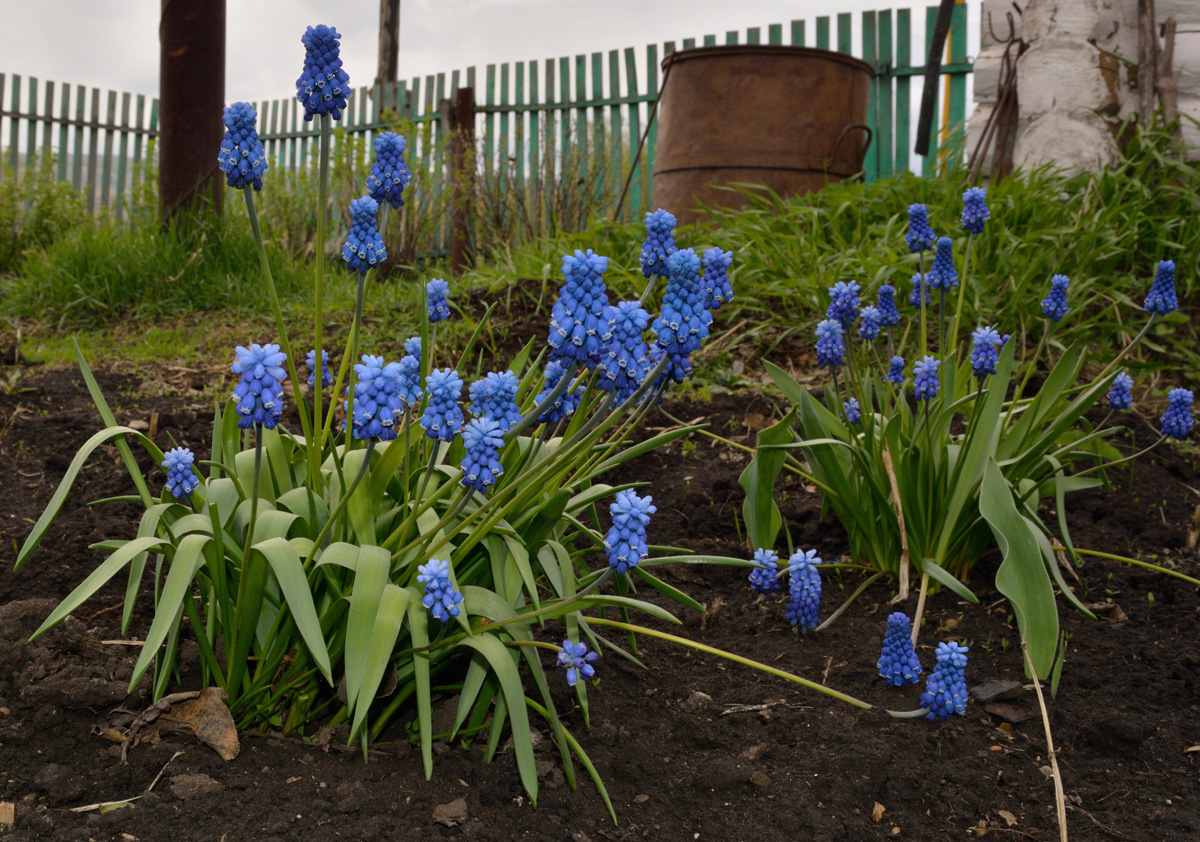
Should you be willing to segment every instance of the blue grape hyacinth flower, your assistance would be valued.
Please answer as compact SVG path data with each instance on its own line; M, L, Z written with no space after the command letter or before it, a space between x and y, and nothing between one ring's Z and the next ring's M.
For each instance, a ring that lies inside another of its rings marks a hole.
M329 351L322 349L322 363L320 369L322 387L327 387L333 385L334 381L333 375L329 367ZM310 372L307 378L308 385L315 388L317 368L315 354L315 349L310 349L307 353L305 363Z
M405 402L401 396L400 381L401 367L399 363L386 363L382 357L363 354L360 363L355 365L356 381L354 391L352 434L355 439L388 441L396 438L396 423L405 410Z
M426 284L427 311L428 321L432 324L449 319L451 315L447 298L449 288L447 282L443 279L433 279Z
M905 238L911 254L933 248L936 236L928 221L928 215L926 205L917 203L909 206L908 210L909 224L909 231Z
M856 398L852 397L848 401L843 402L843 406L846 418L848 424L855 425L859 423L861 419L861 410L858 402Z
M970 358L974 375L981 380L988 375L996 373L996 365L999 359L999 352L998 348L1002 343L1000 334L991 326L977 328L972 334L972 347Z
M660 208L652 212L646 212L644 224L647 235L641 251L640 261L642 272L647 279L656 275L664 277L668 275L666 262L669 256L676 251L673 230L676 224L676 217L669 212Z
M652 323L652 329L657 337L657 344L672 360L664 374L676 383L681 383L692 370L690 355L699 349L708 335L713 316L706 307L706 296L699 273L701 261L692 248L675 251L667 260L668 285L663 298L662 315Z
M929 709L927 720L946 719L956 713L960 715L965 713L968 694L965 678L968 648L955 642L942 642L937 645L935 667L928 677L925 691L921 695L919 705Z
M819 366L832 368L843 364L844 354L843 327L838 321L831 319L825 319L818 324L816 330L817 341L816 347Z
M1042 301L1042 307L1045 317L1053 322L1057 322L1063 318L1070 309L1067 303L1067 292L1070 282L1068 276L1057 274L1051 277L1051 288L1047 298Z
M411 174L403 157L406 146L406 138L394 132L386 131L376 136L374 143L375 158L366 180L366 189L369 195L382 206L386 201L394 210L404 205L402 195L404 190L410 182Z
M1152 287L1144 302L1144 310L1162 316L1178 310L1178 300L1175 287L1175 279L1176 265L1174 261L1166 260L1159 262Z
M927 282L931 289L938 289L946 293L959 286L959 280L953 259L953 240L948 237L942 237L937 240L935 253L932 265L926 277Z
M572 390L568 389L558 396L552 405L538 417L538 421L543 424L555 423L573 414L582 400L585 388L581 385ZM558 385L566 370L562 363L558 361L549 361L543 371L543 378L545 382L545 388L537 397L535 403L540 405Z
M400 360L397 381L398 394L407 407L415 406L423 396L423 391L420 385L421 373L421 363L419 357L407 354Z
M897 385L903 384L905 379L904 370L906 363L904 357L898 355L891 358L889 370L885 376L886 380Z
M762 566L752 568L748 577L751 587L756 591L763 594L768 594L780 589L780 585L777 573L779 557L772 549L760 548L755 551L752 561Z
M194 455L191 450L185 447L175 447L166 453L161 464L162 469L166 474L166 488L178 502L187 502L198 487L201 481L193 473Z
M1113 380L1106 397L1110 410L1123 411L1127 410L1132 406L1133 398L1132 393L1133 379L1127 372L1121 371Z
M581 678L586 682L593 679L595 674L595 669L593 665L598 659L598 654L594 652L589 652L587 644L581 641L577 643L565 639L562 644L562 649L557 658L558 665L566 669L565 677L569 686L574 687Z
M462 464L462 485L484 493L492 486L503 472L503 467L499 459L499 454L504 445L503 430L499 422L490 417L474 418L463 428L462 437L466 451Z
M914 395L917 399L926 401L937 396L940 389L939 370L941 362L931 355L925 355L923 359L914 364Z
M612 339L606 347L600 366L600 378L597 384L602 390L614 392L615 403L622 403L634 394L650 371L649 352L643 336L652 316L637 300L620 302L613 310Z
M702 282L706 295L706 309L714 311L720 309L722 305L733 300L733 291L731 283L728 277L728 271L732 263L732 253L716 248L705 250L702 261L704 268Z
M881 326L890 328L896 326L900 323L901 316L896 304L895 295L895 288L889 284L884 284L878 290L878 308L881 318Z
M922 291L924 295L924 305L926 308L930 307L932 300L930 289L930 284L927 279L923 279L921 273L915 273L910 280L913 288L909 295L908 300L909 305L916 309L921 309L922 305L921 300Z
M1163 436L1184 440L1195 426L1192 412L1194 399L1193 391L1181 388L1174 388L1168 394L1169 405L1161 420L1161 431Z
M464 599L463 594L456 590L451 582L449 560L430 559L427 564L418 566L417 582L425 585L422 603L430 611L433 618L445 623L452 617L457 617L460 612L460 605Z
M308 27L301 39L306 51L301 74L296 82L297 98L304 107L304 121L311 121L315 115L330 114L333 120L339 120L347 105L347 101L353 92L340 58L340 34L333 27L319 25Z
M858 317L859 293L862 287L855 281L845 282L839 281L829 288L831 302L826 311L826 318L838 321L844 329L848 329Z
M242 377L234 390L233 396L237 403L238 427L245 430L258 425L271 430L277 425L282 413L282 381L287 376L283 366L287 358L277 344L260 345L254 342L249 349L238 345L235 350L236 358L230 369Z
M609 508L614 522L605 539L605 543L610 567L620 574L624 574L631 568L636 567L649 552L646 540L646 529L650 520L650 515L656 512L651 496L639 497L631 488L617 493L616 500Z
M432 371L426 378L426 389L428 396L428 403L421 419L422 426L429 437L445 442L450 442L463 429L464 415L458 404L462 391L463 382L455 370L447 368Z
M967 190L962 196L964 204L961 219L962 229L970 233L979 234L983 232L985 224L990 217L990 213L986 201L986 188L975 187Z
M218 169L226 175L228 186L241 190L251 185L257 191L262 189L262 179L268 167L265 151L256 129L256 111L249 103L238 102L224 109L222 120L226 128L218 155Z
M502 434L508 430L521 420L522 416L516 400L521 382L510 369L502 373L491 372L471 385L469 389L470 410L473 415L481 418L486 417L496 421Z
M860 312L860 324L858 330L858 335L865 340L869 342L873 342L878 338L882 324L882 315L879 309L872 305L866 305Z
M405 340L403 347L406 355L410 355L414 357L419 361L421 359L422 343L420 336L415 336Z
M382 264L387 259L387 253L381 236L377 228L376 217L379 207L378 202L369 196L364 196L350 201L349 208L351 219L349 232L342 249L342 257L349 269L363 275Z
M559 296L552 309L548 342L551 347L549 358L553 360L575 360L593 369L599 363L604 346L612 339L611 315L604 276L609 258L596 254L589 248L586 252L579 250L562 258L562 271L564 282Z
M785 612L785 618L795 627L804 632L812 632L819 624L819 608L822 584L818 566L823 562L815 550L799 550L789 558L789 599Z
M902 686L916 683L922 671L922 667L914 650L911 634L911 619L902 612L894 612L887 618L887 628L883 643L880 657L877 662L879 673L892 686Z

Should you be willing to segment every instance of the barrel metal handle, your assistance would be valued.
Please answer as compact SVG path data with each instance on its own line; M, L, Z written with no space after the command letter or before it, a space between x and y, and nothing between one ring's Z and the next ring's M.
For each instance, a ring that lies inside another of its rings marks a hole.
M863 148L863 153L860 158L857 170L861 172L864 168L865 158L873 140L873 131L870 126L864 123L852 123L844 127L837 140L829 160L832 162L837 156L841 145L846 136L851 130L860 129L867 133L867 141Z

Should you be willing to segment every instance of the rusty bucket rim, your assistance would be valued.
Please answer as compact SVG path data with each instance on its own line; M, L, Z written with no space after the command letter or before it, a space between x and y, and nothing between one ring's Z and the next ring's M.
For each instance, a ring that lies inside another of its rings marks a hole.
M722 56L747 55L787 55L816 58L838 62L874 75L874 70L870 64L865 61L837 51L814 47L786 45L741 44L739 45L713 45L689 48L670 53L661 60L659 68L665 72L670 64L692 59Z

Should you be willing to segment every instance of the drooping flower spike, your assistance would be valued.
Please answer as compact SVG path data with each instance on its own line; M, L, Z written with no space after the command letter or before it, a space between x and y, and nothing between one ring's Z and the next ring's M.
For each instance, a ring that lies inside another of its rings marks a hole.
M384 131L375 137L374 144L375 158L366 181L367 193L382 206L385 201L395 210L404 205L402 195L411 178L411 173L404 160L403 155L406 145L406 139L397 133Z
M880 657L877 663L880 675L886 679L888 684L894 686L902 686L916 683L922 671L920 662L914 650L911 634L911 619L902 612L894 612L887 618L887 628Z
M878 308L881 318L881 326L886 327L894 327L900 323L900 313L895 302L895 288L889 284L884 284L878 290Z
M711 310L717 310L724 304L733 300L733 290L728 275L728 270L732 263L732 253L724 251L718 248L712 248L704 251L703 260L704 271L702 282L706 295L706 309Z
M321 379L322 387L327 387L333 385L334 379L332 372L329 367L329 355L327 350L323 349L322 352ZM315 356L315 350L311 349L307 353L305 363L310 372L307 379L308 386L315 388L317 367Z
M853 425L857 425L861 419L861 411L857 398L851 397L848 401L844 402L843 406L846 418L848 424Z
M612 334L606 284L603 277L608 265L608 258L596 254L590 248L586 252L579 250L562 258L563 286L552 310L548 342L551 347L550 360L575 361L593 368L599 363L603 347L610 341Z
M586 682L593 679L595 672L594 664L598 659L598 654L594 652L589 652L587 644L582 641L575 643L569 640L564 640L562 644L562 650L557 657L558 665L566 669L566 678L568 685L574 687L581 678Z
M1106 397L1110 410L1125 411L1131 407L1133 400L1132 392L1133 378L1127 373L1122 370L1113 380Z
M780 584L777 576L779 556L772 549L760 548L755 551L752 561L762 566L752 568L748 577L752 588L759 593L768 594L780 589Z
M1181 388L1174 388L1168 393L1169 405L1161 420L1161 431L1164 436L1184 441L1194 426L1194 420L1192 412L1194 400L1193 391Z
M447 368L435 370L426 378L426 388L428 395L428 403L421 419L422 426L429 437L450 443L463 427L464 415L458 404L462 391L463 382L455 370Z
M304 106L304 121L311 121L315 115L331 114L333 120L339 120L353 91L349 83L348 73L341 67L339 34L334 27L320 25L308 27L301 39L306 51L301 76L296 80L297 98Z
M901 356L897 355L892 357L890 361L890 368L884 379L890 382L897 385L903 384L905 377L904 372L905 364L905 359Z
M503 472L503 467L499 459L500 450L504 447L503 427L492 417L473 418L465 427L462 432L463 443L466 449L462 465L462 485L484 493L492 486Z
M975 330L972 335L972 347L970 358L975 377L982 379L988 375L996 373L996 365L999 359L999 352L998 348L1002 343L1000 334L992 326L985 326Z
M939 718L946 719L956 713L960 715L965 713L968 694L965 678L968 648L955 642L943 642L938 644L936 652L936 665L928 677L925 691L920 698L920 706L930 709L926 718L932 721Z
M664 374L676 383L681 383L692 370L690 355L700 348L704 339L708 338L712 315L706 307L706 294L700 278L700 260L692 248L675 251L667 260L668 285L664 294L662 315L653 322L652 329L657 337L657 344L672 360Z
M631 488L617 493L616 500L609 508L614 522L605 539L605 543L610 567L620 574L625 574L631 568L636 567L649 551L646 541L646 529L650 520L650 515L656 512L651 496L639 497Z
M287 375L283 367L286 357L277 344L260 345L254 342L249 349L239 345L235 350L237 357L230 370L242 376L234 390L233 397L237 402L238 428L248 429L260 424L267 429L273 429L277 424L282 413L282 381Z
M822 584L820 574L816 566L823 562L815 550L799 550L789 558L789 601L785 610L785 617L795 627L804 632L812 632L819 624L819 608Z
M669 212L660 208L645 214L644 226L647 235L642 248L640 260L642 271L646 279L656 275L666 277L667 273L666 260L676 249L673 233L677 218Z
M844 282L838 280L829 290L831 302L826 311L826 318L838 321L844 329L848 329L858 317L859 294L861 287L856 281Z
M449 319L451 315L447 299L448 285L444 279L433 279L426 284L427 311L428 321L432 324Z
M959 286L959 280L953 259L953 240L947 236L937 239L936 249L932 266L927 274L927 282L931 289L937 289L947 292Z
M838 321L831 319L825 319L818 324L816 330L817 340L816 345L818 365L831 368L842 365L844 360L844 352L843 327Z
M224 109L222 120L226 128L218 155L218 169L226 175L228 185L238 190L252 185L256 191L261 190L263 176L268 168L267 158L256 128L256 111L249 103L238 102Z
M1156 276L1151 289L1144 303L1144 310L1162 316L1178 310L1178 300L1175 288L1175 278L1176 266L1174 261L1164 260L1158 264Z
M460 605L464 599L463 594L454 589L450 576L450 566L447 560L431 559L427 564L418 566L417 582L425 585L422 603L430 611L433 618L445 623L452 617L457 617L460 612Z
M1069 311L1067 300L1067 292L1070 282L1068 276L1057 274L1051 277L1051 288L1047 298L1042 301L1042 307L1045 317L1054 322L1060 321Z
M350 202L349 208L351 219L350 228L342 250L342 257L349 269L363 275L372 269L378 268L387 258L387 253L376 223L376 216L379 206L377 201L369 196L363 196Z
M925 355L923 359L914 364L914 395L917 399L926 401L937 396L940 389L939 369L941 362L931 355Z
M582 400L585 388L581 385L572 390L568 389L561 394L549 408L537 418L540 423L555 423L573 414ZM538 406L546 399L557 386L565 373L565 367L559 361L551 361L546 364L543 373L545 388L537 397L535 402Z
M166 488L178 502L187 502L200 484L200 479L193 473L194 456L191 450L185 447L175 447L165 454L161 466L166 475Z
M986 201L986 188L974 187L967 190L962 196L964 204L961 219L962 229L970 233L979 234L983 232L985 224L990 217L990 213Z
M927 207L923 204L913 204L908 207L909 225L909 231L905 238L911 254L933 248L936 238L935 234L928 222Z
M860 312L860 324L858 328L858 336L869 342L873 342L878 338L882 324L882 315L879 309L872 305L866 305Z

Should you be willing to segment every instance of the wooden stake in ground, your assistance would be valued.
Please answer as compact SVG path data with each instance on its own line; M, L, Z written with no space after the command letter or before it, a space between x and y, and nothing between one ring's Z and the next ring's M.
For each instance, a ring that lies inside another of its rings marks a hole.
M1061 842L1067 842L1068 838L1065 804L1065 799L1061 776L1058 766L1052 738L1050 722L1041 687L1033 664L1028 654L1027 647L1023 639L1021 645L1025 662L1033 681L1042 717L1046 738L1047 748L1055 789L1055 799L1060 838Z

